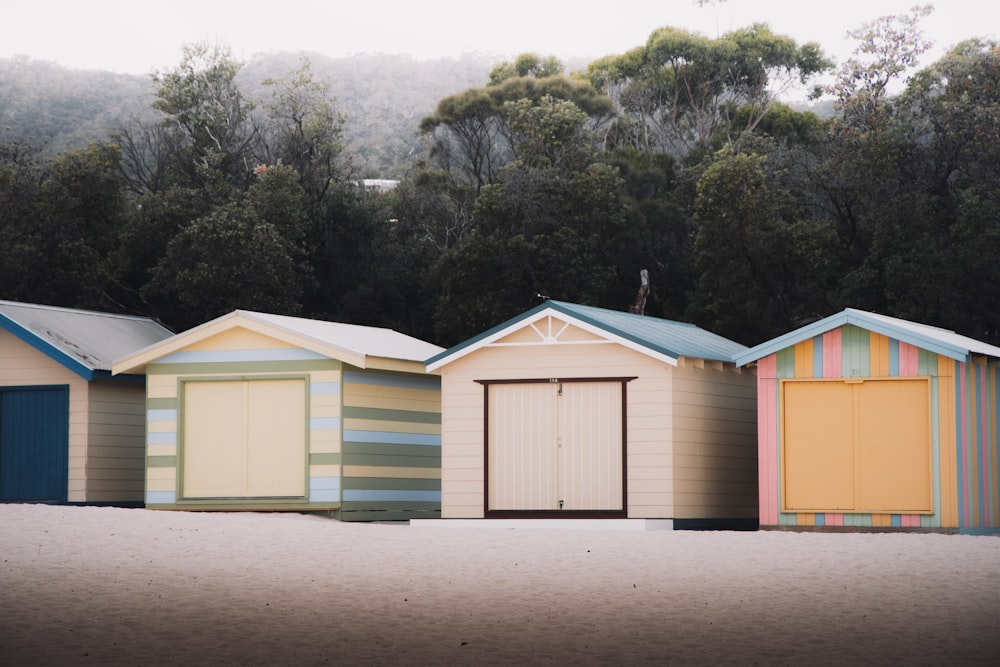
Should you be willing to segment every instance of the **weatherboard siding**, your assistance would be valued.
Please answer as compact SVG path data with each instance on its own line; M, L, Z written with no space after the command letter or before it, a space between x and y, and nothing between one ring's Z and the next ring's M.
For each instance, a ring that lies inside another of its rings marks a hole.
M341 370L339 362L253 332L238 329L224 332L162 357L147 367L146 434L146 505L153 507L211 507L218 503L185 501L179 497L180 465L183 435L180 428L181 402L179 393L184 382L207 378L218 380L262 379L295 376L306 377L309 396L306 406L308 418L308 468L304 503L329 508L340 503L339 469L341 448L340 399ZM250 500L233 501L234 506L267 504L271 501L265 499L259 502Z
M441 504L441 379L435 375L421 375L365 370L346 365L343 373L341 503L338 515L342 520L362 520L440 517Z
M509 337L504 341L518 344L502 347L486 347L449 363L442 368L442 410L447 417L442 429L442 518L482 518L484 514L485 467L484 452L484 387L476 380L519 380L565 378L637 378L627 383L628 408L627 421L627 508L629 518L660 518L673 516L673 444L670 437L673 420L673 405L671 399L672 376L670 367L622 346L588 341L586 333L567 330L576 342L569 344L524 344L539 339L538 334Z
M220 506L221 501L189 501L179 498L183 445L181 388L184 382L210 379L214 381L300 377L306 379L307 460L306 497L294 507L329 510L342 520L402 519L419 516L436 518L440 513L440 460L441 410L439 377L433 375L364 370L254 332L234 328L164 356L149 365L146 410L146 503L152 507L210 508ZM264 498L234 500L225 506L280 509L286 502Z
M972 532L1000 528L1000 463L998 459L997 415L1000 411L1000 376L997 365L979 357L967 364L856 326L845 325L757 360L758 407L759 518L761 525L784 526L836 526L953 529ZM930 427L932 512L916 514L805 512L782 512L780 380L810 378L928 378L930 395Z
M87 499L92 502L108 502L117 501L138 503L143 501L144 435L144 406L143 385L139 383L114 383L106 381L94 381L89 384L88 419L88 458L86 464Z
M756 379L751 371L726 364L683 359L672 372L674 409L673 442L674 518L685 519L757 518Z

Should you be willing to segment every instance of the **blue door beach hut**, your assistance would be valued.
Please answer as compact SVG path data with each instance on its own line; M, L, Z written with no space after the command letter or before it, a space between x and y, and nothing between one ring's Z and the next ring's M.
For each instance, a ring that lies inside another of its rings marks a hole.
M1000 348L942 329L860 310L848 309L737 354L737 364L757 366L758 389L760 520L762 527L847 530L896 528L970 532L994 532L1000 529L1000 509L997 417L1000 398Z
M142 375L111 376L112 360L173 335L151 319L0 300L0 501L39 501L118 504L140 504L143 500L145 387Z
M148 378L147 416L146 503L148 508L328 511L343 520L404 519L416 516L438 517L440 505L440 378L426 372L422 361L442 348L392 330L245 311L235 311L115 362L114 373L145 371Z
M428 370L441 373L443 417L442 452L442 519L524 518L625 519L651 527L756 527L756 384L752 371L737 369L732 359L746 347L689 324L558 301L546 302L469 340L428 359Z

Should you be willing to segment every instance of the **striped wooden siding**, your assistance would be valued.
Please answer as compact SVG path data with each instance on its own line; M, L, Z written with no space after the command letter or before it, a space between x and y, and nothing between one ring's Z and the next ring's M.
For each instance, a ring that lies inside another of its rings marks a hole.
M979 359L971 363L960 363L912 345L853 326L847 325L758 360L758 405L759 509L761 525L953 528L970 531L1000 528L1000 462L998 458L997 415L1000 411L1000 380L996 366ZM934 511L928 514L781 513L780 408L780 379L809 377L835 378L858 377L929 377L931 390L932 492Z
M209 377L215 379L285 377L296 375L308 378L309 393L308 410L309 469L307 483L307 505L333 509L340 503L341 429L341 362L242 329L226 332L164 357L147 367L146 430L146 505L153 508L218 506L211 502L178 504L179 464L181 437L179 426L179 392L183 379Z
M425 517L439 517L441 508L441 395L440 377L370 371L345 366L343 377L342 435L343 439L341 488L342 500L338 516L343 520L392 520Z

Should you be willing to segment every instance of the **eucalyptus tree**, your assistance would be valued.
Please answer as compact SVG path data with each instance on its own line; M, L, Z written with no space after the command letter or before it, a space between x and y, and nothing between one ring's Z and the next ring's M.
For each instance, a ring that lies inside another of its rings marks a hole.
M595 87L613 100L619 118L608 128L607 139L610 146L631 146L647 153L666 153L681 158L707 147L721 134L729 144L737 144L744 134L751 133L781 95L792 87L808 85L811 79L833 66L814 42L798 46L793 39L775 34L765 24L755 24L713 39L675 27L661 27L652 33L645 44L620 55L599 59L588 67L588 77ZM734 123L737 110L743 110L740 124Z

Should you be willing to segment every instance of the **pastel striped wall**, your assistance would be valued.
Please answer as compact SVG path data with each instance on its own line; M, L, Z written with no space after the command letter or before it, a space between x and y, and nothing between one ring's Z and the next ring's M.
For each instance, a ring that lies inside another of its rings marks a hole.
M758 361L759 523L764 526L832 526L942 528L969 532L1000 528L1000 465L998 461L997 416L1000 411L1000 378L995 367L980 359L965 364L855 326L846 325L779 351ZM855 377L929 377L931 396L931 445L934 512L930 514L798 513L781 512L781 425L780 384L782 379Z
M345 366L343 381L343 440L342 501L338 516L344 520L397 519L423 517L440 518L441 500L441 390L439 377L363 370Z
M146 506L165 509L325 509L346 520L403 519L418 516L440 516L440 459L441 423L440 378L419 373L364 370L260 334L238 329L227 331L165 356L147 366L146 434ZM304 498L222 499L185 500L181 483L184 435L182 431L184 384L202 379L243 381L291 377L304 379L308 394L306 405L307 494Z

